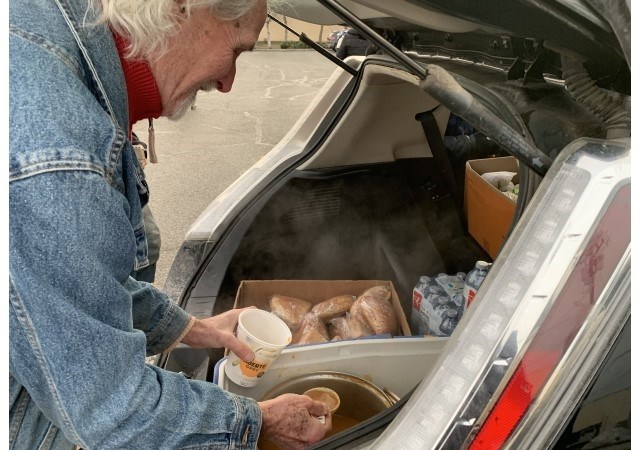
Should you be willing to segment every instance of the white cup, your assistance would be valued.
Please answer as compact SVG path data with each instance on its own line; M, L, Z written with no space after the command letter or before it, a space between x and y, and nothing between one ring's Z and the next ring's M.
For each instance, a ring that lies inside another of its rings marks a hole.
M281 352L291 341L292 335L290 330L284 321L269 312L258 309L247 309L240 313L238 319L237 335L238 339L248 345L255 354L254 360L248 363L241 360L234 352L230 352L225 368L225 374L233 382L244 387L252 387L256 385L272 363L277 359Z

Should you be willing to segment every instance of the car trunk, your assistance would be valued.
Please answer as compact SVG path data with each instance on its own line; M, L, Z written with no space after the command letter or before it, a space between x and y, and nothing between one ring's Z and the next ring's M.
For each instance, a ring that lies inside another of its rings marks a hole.
M411 317L412 290L422 275L468 273L478 260L493 261L469 234L462 208L466 160L509 154L494 143L461 151L445 150L457 194L451 190L442 161L437 162L416 114L431 110L437 123L439 138L472 135L476 130L464 121L455 121L458 127L447 127L452 117L449 111L420 89L417 78L408 74L386 58L372 58L367 61L348 100L335 117L326 117L331 123L314 147L306 149L290 170L281 173L282 179L260 189L261 201L249 204L229 232L212 251L192 283L182 303L189 312L197 316L215 315L232 308L240 282L244 280L390 280L394 286L407 319ZM580 135L601 136L602 129L597 119L578 106L572 105L570 117L565 111L572 100L562 87L531 83L525 85L504 81L504 72L486 67L475 68L467 63L447 60L442 65L473 78L470 84L478 98L513 127L530 125L530 138L547 154L553 154ZM164 367L203 379L212 380L215 365L225 356L221 349L195 350L181 345L166 357ZM545 94L544 107L555 118L551 134L549 121L538 121L535 113L542 90L557 92L552 101ZM521 196L531 197L537 183L531 183L521 189ZM518 111L524 119L515 119Z

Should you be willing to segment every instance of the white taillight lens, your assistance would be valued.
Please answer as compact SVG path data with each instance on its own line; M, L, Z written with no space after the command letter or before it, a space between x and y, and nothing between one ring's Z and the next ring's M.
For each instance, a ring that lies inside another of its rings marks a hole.
M516 370L491 412L487 417L470 447L471 450L499 449L503 445L545 384L574 340L627 250L631 237L631 187L627 183L618 190L591 236L575 267L569 276L563 288L526 351Z

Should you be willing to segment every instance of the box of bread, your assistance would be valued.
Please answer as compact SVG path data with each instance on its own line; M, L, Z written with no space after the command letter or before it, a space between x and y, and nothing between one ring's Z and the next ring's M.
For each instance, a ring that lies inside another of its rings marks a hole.
M391 281L375 280L245 280L240 283L236 297L234 307L239 308L254 306L273 313L282 319L292 331L292 345L302 345L379 336L410 336L411 332L397 294Z

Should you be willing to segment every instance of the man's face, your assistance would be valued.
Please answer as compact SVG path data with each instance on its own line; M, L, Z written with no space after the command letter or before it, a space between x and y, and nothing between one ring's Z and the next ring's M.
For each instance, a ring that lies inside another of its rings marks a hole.
M169 38L166 52L159 58L149 60L150 67L156 80L162 101L163 115L175 120L181 117L195 101L196 95L199 90L209 91L215 89L225 93L230 91L235 77L236 69L236 60L243 51L249 51L253 49L266 18L266 0L259 0L255 8L243 18L231 21L220 21L207 9L200 9L192 12L191 16L182 24L180 30Z

